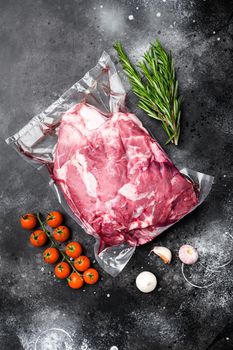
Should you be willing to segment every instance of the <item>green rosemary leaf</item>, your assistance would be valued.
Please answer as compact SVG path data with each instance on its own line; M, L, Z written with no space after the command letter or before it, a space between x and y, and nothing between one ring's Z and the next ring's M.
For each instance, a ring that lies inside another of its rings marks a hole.
M137 68L133 66L122 46L118 41L114 46L117 52L124 71L128 77L132 87L132 91L137 95L139 99L138 106L146 112L149 116L162 122L162 126L169 137L167 143L172 142L177 146L179 138L180 132L181 100L178 94L178 82L176 78L174 64L171 54L167 53L158 40L156 42L151 44L149 50L144 53L142 60L138 63Z

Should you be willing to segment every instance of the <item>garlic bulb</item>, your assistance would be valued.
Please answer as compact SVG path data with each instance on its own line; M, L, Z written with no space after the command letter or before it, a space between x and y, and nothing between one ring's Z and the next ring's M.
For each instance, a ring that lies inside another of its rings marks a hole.
M189 245L183 245L179 250L179 259L185 264L191 265L192 264L196 263L198 259L198 254L197 250L193 247Z
M172 254L170 250L168 248L159 246L155 246L152 250L151 252L153 252L153 253L161 258L165 264L170 264L172 258Z
M147 271L143 271L137 276L136 281L136 285L139 290L144 293L148 293L153 291L156 288L157 284L157 280L156 276L152 273Z

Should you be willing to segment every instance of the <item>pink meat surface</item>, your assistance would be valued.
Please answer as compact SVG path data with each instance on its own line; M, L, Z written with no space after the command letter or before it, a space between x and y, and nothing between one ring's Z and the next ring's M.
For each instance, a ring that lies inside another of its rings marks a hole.
M131 113L114 113L109 117L92 107L81 102L65 113L61 121L58 134L58 141L55 153L54 170L54 179L60 186L70 207L74 213L83 223L89 233L97 234L105 245L109 246L127 242L133 245L143 244L153 239L166 226L173 224L193 209L198 200L193 184L180 173L156 141L151 137L138 119Z

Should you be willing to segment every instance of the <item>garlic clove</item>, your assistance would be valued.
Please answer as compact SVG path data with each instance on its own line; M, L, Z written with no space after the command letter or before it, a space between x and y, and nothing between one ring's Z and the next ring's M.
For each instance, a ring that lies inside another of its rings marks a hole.
M192 264L196 263L198 259L198 253L196 249L190 245L184 245L180 247L179 252L179 259L185 264L191 265Z
M160 246L156 246L151 250L150 254L152 251L153 253L161 258L165 264L169 264L171 263L172 255L171 251L168 248Z

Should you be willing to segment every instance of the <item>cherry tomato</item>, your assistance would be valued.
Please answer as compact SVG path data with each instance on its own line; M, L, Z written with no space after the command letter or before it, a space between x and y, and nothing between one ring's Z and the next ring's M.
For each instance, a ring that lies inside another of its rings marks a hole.
M65 253L70 257L75 258L73 259L77 258L81 255L82 251L82 245L81 247L80 243L76 242L71 242L66 245Z
M88 269L84 272L83 277L84 281L88 284L94 284L98 281L99 277L99 274L97 270L93 268L90 268Z
M64 226L58 226L54 231L54 239L60 242L64 242L69 239L70 233L70 229L69 231L68 227Z
M89 268L91 263L89 258L86 256L79 256L79 257L75 259L74 263L74 267L79 271L82 272L88 269Z
M59 253L58 249L54 248L55 247L50 247L45 250L43 254L44 260L47 263L53 264L53 263L57 262L57 261L59 258Z
M62 224L63 220L63 217L61 213L56 211L51 211L48 215L46 221L47 223L50 227L55 228Z
M35 247L40 247L44 245L45 245L46 241L47 241L47 237L45 232L41 230L37 230L33 232L30 236L30 240L31 244Z
M55 268L55 271L54 271L57 278L62 279L63 279L67 278L70 274L71 270L70 265L66 262L61 262L57 264Z
M25 229L30 230L35 228L37 224L37 219L35 215L33 214L27 213L29 214L25 214L21 216L20 220L21 226Z
M69 286L74 289L78 289L82 287L84 283L83 279L78 273L74 272L67 278L68 284Z

